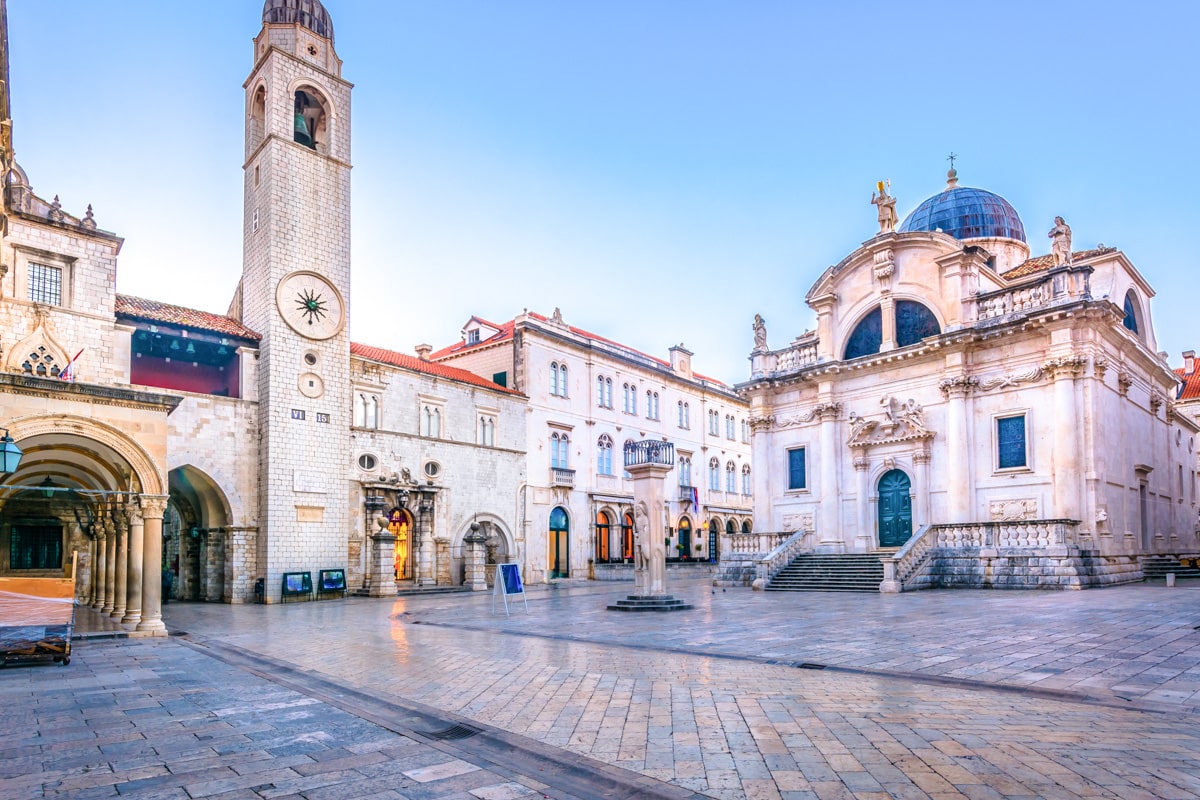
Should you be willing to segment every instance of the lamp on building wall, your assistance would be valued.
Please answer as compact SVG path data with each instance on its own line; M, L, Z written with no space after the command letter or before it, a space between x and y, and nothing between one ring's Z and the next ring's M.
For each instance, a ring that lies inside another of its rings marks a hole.
M43 497L48 498L52 497L58 487L49 476L46 476L41 483L36 486L40 491Z
M16 471L23 455L23 451L16 445L14 440L9 434L9 430L4 428L4 435L0 440L0 474L9 474Z

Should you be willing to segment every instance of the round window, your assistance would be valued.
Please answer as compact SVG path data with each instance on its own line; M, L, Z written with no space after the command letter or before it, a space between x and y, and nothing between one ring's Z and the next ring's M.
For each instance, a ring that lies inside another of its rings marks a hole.
M304 354L303 359L306 364L311 367L316 365L318 361L317 353L310 351Z
M424 474L429 478L435 478L440 474L441 468L437 462L431 461L425 463L424 468Z
M364 470L374 470L378 465L377 459L374 455L368 454L364 454L359 457L358 462L359 467Z

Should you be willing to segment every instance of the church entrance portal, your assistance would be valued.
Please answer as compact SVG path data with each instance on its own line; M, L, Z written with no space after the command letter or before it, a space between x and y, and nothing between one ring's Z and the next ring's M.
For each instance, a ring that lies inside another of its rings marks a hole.
M880 547L900 547L911 538L912 530L911 480L902 470L893 469L884 474L880 479L878 486L878 530Z

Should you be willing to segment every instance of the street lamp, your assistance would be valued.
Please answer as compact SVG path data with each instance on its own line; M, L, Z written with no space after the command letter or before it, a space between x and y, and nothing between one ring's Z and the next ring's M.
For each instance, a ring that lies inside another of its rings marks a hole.
M9 434L9 430L4 428L4 435L0 440L0 474L9 474L16 471L23 455L23 451L16 445L14 440Z
M44 498L51 498L58 487L49 476L46 476L41 483L40 482L37 486Z

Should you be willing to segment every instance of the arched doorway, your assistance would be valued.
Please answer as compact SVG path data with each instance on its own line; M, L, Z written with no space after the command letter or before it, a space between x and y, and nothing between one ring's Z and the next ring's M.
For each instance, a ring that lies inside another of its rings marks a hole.
M549 546L548 561L550 578L564 578L569 577L569 519L566 511L561 507L556 507L550 512L549 523Z
M595 529L595 543L596 547L595 556L596 563L607 563L610 559L610 540L611 524L608 514L604 511L598 511L596 516Z
M678 546L677 550L680 557L685 557L689 555L691 551L692 531L692 525L689 517L683 517L679 520L678 529Z
M634 542L633 519L630 513L623 514L622 531L622 557L627 561L632 561L634 554Z
M393 558L394 570L394 581L410 581L413 577L411 544L412 518L407 510L395 507L388 515L388 532L395 538Z
M226 599L226 534L230 519L229 504L223 491L206 472L190 463L170 470L168 476L170 498L163 520L164 546L164 567L171 575L163 584L163 598L199 601L220 602Z
M900 547L912 536L911 481L905 473L897 468L882 474L878 484L878 530L880 547Z

